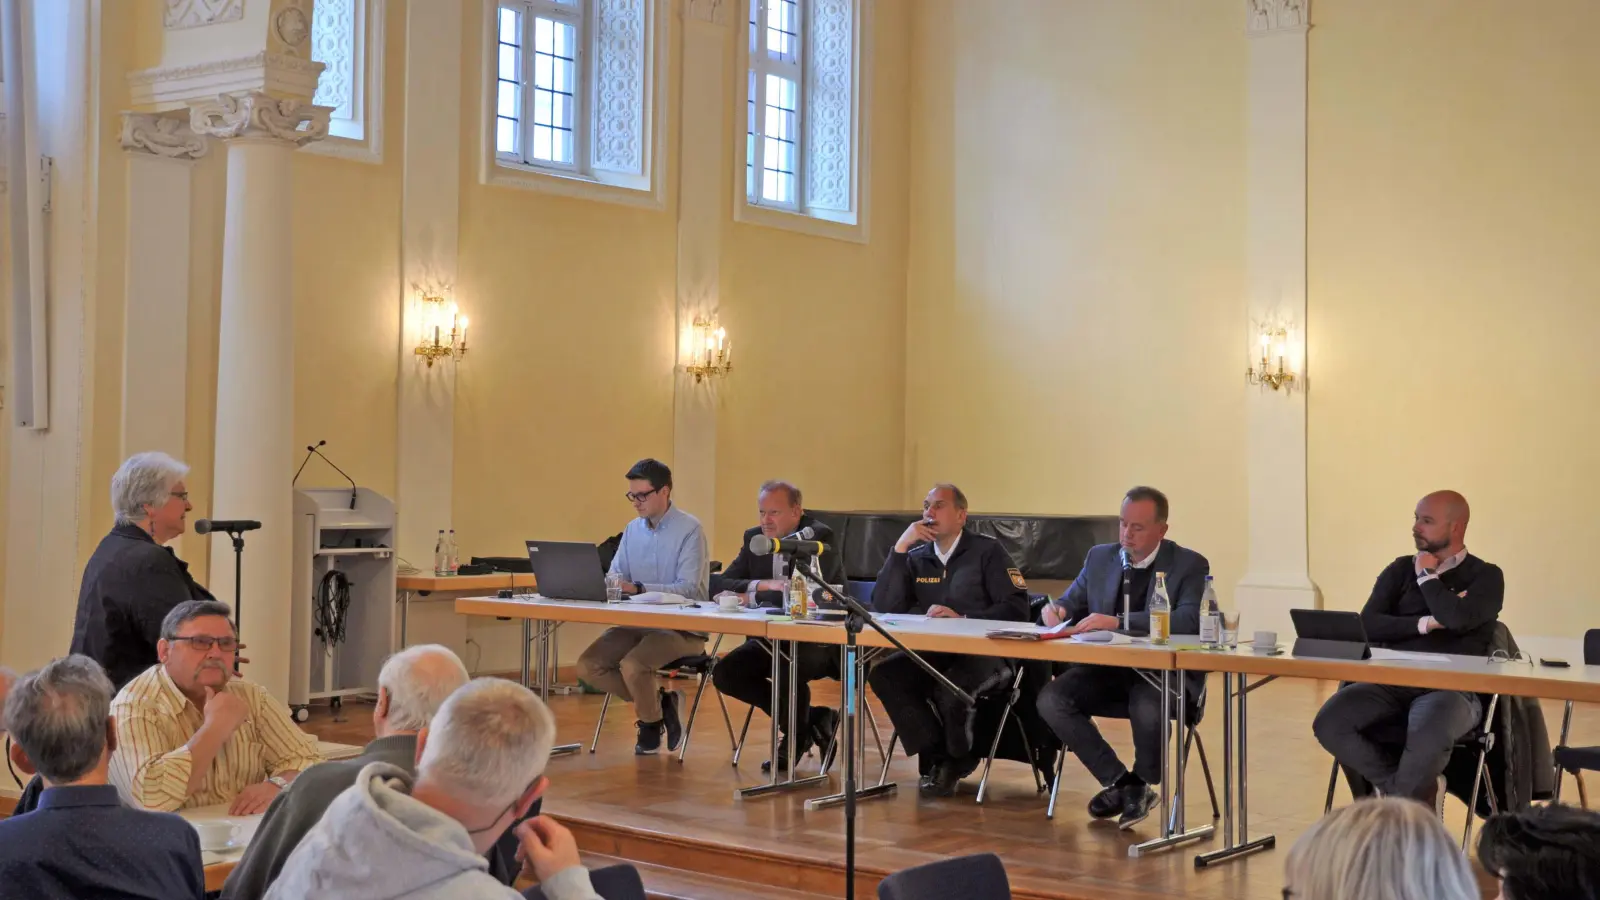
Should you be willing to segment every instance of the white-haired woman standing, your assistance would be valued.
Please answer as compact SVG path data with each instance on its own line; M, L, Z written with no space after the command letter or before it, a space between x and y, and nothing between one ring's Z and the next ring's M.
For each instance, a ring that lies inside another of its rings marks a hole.
M187 564L165 545L186 531L186 515L192 508L184 481L188 466L161 452L145 452L129 457L114 474L110 491L116 523L97 548L84 568L70 652L90 657L102 665L116 690L157 662L156 645L164 617L177 604L190 600L216 599L190 576Z
M1480 900L1480 892L1467 861L1429 807L1409 798L1364 799L1332 812L1311 827L1295 843L1286 861L1283 897L1292 900Z

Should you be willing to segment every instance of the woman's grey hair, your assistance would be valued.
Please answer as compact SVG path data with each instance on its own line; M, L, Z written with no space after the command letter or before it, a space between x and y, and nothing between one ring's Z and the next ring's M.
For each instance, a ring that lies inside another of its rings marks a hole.
M39 775L52 784L75 782L99 764L106 746L107 726L113 692L112 685L101 666L89 657L77 654L56 659L18 680L7 697L3 718L12 739L23 748Z
M419 731L430 724L445 701L454 692L470 680L470 675L458 656L446 647L436 644L410 646L388 658L380 670L377 684L388 696L387 722L396 731Z
M537 695L524 686L504 679L483 677L472 680L450 696L434 716L417 769L418 776L440 784L473 805L486 808L507 806L527 790L546 768L556 729L553 715Z
M1466 859L1429 808L1410 798L1363 799L1333 812L1318 821L1296 841L1285 863L1285 886L1295 900L1480 900L1479 890Z
M111 497L116 524L133 524L144 520L148 516L144 506L160 506L166 503L173 487L188 474L189 466L162 452L152 451L136 454L123 462L112 478Z
M163 619L160 631L161 638L171 640L179 636L179 631L184 624L202 617L217 616L232 621L232 609L225 603L218 601L188 600L175 605Z

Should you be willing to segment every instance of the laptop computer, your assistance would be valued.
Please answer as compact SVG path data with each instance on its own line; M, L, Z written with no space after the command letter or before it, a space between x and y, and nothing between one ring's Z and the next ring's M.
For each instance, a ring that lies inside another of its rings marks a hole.
M601 566L597 547L591 543L538 541L529 540L526 544L531 567L539 594L546 598L554 599L604 602L606 598L604 571Z
M1368 660L1371 655L1369 641L1359 612L1349 611L1301 609L1290 610L1297 637L1293 653L1299 656L1354 660Z

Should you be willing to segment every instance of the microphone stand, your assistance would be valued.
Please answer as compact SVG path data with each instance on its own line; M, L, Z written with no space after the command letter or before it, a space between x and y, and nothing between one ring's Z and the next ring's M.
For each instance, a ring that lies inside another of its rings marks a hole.
M242 640L242 556L244 548L244 539L242 531L230 530L226 532L231 538L235 556L235 634L236 640ZM237 668L237 653L236 655L236 670Z
M839 598L848 610L846 621L846 670L843 674L846 693L844 731L844 800L846 831L846 900L855 900L856 790L856 769L857 693L863 688L856 680L858 649L857 638L863 627L870 627L929 674L940 684L972 706L976 699L956 685L918 654L908 648L881 625L865 607L845 590L828 589ZM803 561L818 584L827 584L814 557L797 557L796 566Z

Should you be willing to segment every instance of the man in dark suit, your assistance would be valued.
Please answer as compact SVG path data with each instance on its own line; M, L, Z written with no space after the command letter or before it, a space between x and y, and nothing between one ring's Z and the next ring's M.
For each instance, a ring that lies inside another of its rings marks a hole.
M1471 513L1465 497L1451 490L1427 494L1414 509L1413 540L1418 553L1397 558L1382 571L1361 614L1368 638L1391 649L1487 657L1504 597L1504 575L1498 567L1468 553L1463 540ZM1343 765L1386 794L1412 797L1432 806L1442 800L1441 780L1455 742L1482 722L1482 702L1477 694L1352 683L1337 690L1317 714L1312 727L1319 742ZM1406 739L1398 748L1373 738L1393 728L1403 730ZM1363 793L1367 786L1352 778L1352 789Z
M1146 818L1158 798L1151 786L1161 784L1161 750L1165 736L1160 688L1147 681L1136 669L1074 664L1041 692L1036 705L1041 716L1104 788L1089 803L1090 816L1099 819L1119 816L1119 826L1126 830ZM1164 493L1142 485L1127 492L1121 507L1118 544L1097 545L1088 552L1082 569L1066 593L1043 609L1044 624L1053 626L1066 622L1073 633L1119 629L1136 635L1149 633L1149 603L1163 574L1171 607L1170 630L1174 635L1198 632L1200 607L1210 565L1204 557L1167 539L1169 506ZM1134 739L1136 760L1130 772L1093 724L1094 716L1129 718ZM1194 720L1205 682L1202 674L1186 683L1190 720ZM1122 621L1126 595L1127 621Z
M996 539L965 530L968 503L964 494L953 484L936 484L924 500L924 517L907 527L882 565L873 594L874 609L880 613L922 614L932 618L964 618L1025 621L1028 615L1028 596L1023 575ZM919 755L920 792L929 796L953 796L961 779L977 766L973 730L975 709L935 680L904 653L895 652L874 666L868 680L895 726L908 755ZM921 656L955 685L974 697L1001 685L1007 677L1004 659L955 654L927 653Z
M722 573L712 576L712 591L742 595L745 606L786 608L789 580L794 562L782 554L758 556L749 550L749 541L758 534L771 538L787 537L810 527L812 534L805 539L831 544L834 536L830 528L805 513L800 488L784 481L767 481L758 492L759 525L745 531L737 557ZM822 678L838 676L838 652L830 645L803 643L796 645L797 681L795 691L798 713L795 758L800 758L814 745L826 745L837 727L838 713L831 708L810 706L809 682ZM720 692L771 714L771 648L765 639L753 638L726 655L713 669L713 683ZM780 664L778 725L784 734L775 759L763 763L762 770L768 772L773 764L786 769L789 757L788 664ZM840 547L817 560L827 585L842 585L845 579Z
M200 845L196 830L177 815L139 810L124 806L108 776L110 758L116 744L116 726L110 714L112 687L100 665L85 656L73 655L55 660L18 681L7 699L4 718L12 738L11 761L42 776L45 787L36 810L0 821L0 897L36 900L166 900L204 897L204 879Z

